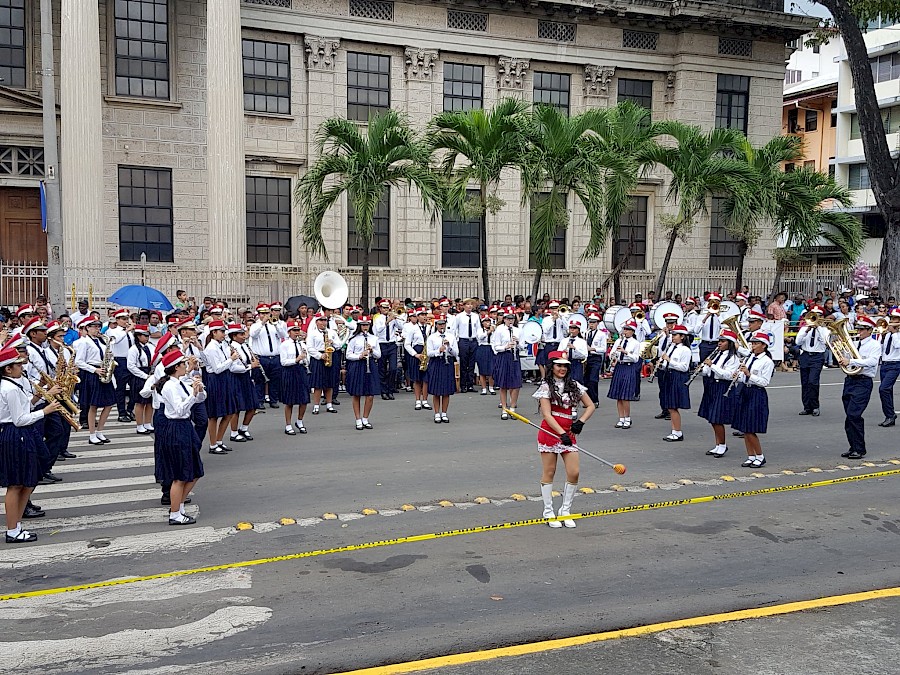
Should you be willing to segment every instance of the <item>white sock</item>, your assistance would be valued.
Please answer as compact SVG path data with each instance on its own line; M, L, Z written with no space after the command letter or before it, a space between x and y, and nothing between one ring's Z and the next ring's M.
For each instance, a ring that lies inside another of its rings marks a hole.
M761 460L764 459L764 455L760 454L759 455L755 455L755 459Z
M240 425L239 429L242 433L243 432L249 431L249 426L247 425Z
M624 418L626 422L631 422L631 417L629 416Z
M285 427L285 431L290 431L292 429L291 425L286 425Z
M152 424L144 424L145 430L154 431L154 428Z
M184 502L181 502L180 505L179 509L179 513L182 515L185 515L185 506Z
M619 419L619 423L620 422L624 423L625 419L624 417L620 417Z
M139 431L143 431L145 430L145 426L143 424L139 424L136 426L136 430Z
M7 529L6 533L9 537L14 537L18 536L21 532L21 525L19 524L13 530Z
M171 513L171 511L169 515L169 519L173 521L182 522L186 519L186 516L180 512Z
M90 441L95 442L100 440L97 434L91 434L89 438Z
M304 428L304 424L302 420L298 420L294 423L300 428Z
M102 432L98 431L96 433L97 438L101 440L106 440L106 438L104 434Z
M368 418L364 417L360 420L364 423L362 424L368 424L369 422Z
M235 431L233 431L230 433L230 437L233 441L236 437L237 438L239 432Z
M357 418L356 421L357 426L362 425L362 420L361 418Z
M677 437L681 437L683 435L682 431L678 431L673 429L671 434Z

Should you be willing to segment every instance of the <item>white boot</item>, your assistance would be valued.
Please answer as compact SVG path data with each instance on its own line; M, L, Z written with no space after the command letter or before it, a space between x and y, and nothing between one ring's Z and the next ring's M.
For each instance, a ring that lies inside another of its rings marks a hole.
M562 517L570 515L570 511L573 499L577 489L577 485L566 482L564 487L562 503L558 515ZM572 528L576 527L575 520L567 519L563 521L564 526L568 528Z
M553 498L552 493L554 485L541 483L540 485L542 497L544 502L543 518L555 518L556 514L553 508ZM558 521L554 521L547 524L552 528L559 528L563 525Z

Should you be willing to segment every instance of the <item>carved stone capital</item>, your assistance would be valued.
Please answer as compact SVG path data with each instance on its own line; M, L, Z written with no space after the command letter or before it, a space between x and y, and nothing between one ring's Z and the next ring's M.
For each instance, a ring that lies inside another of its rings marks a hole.
M338 39L333 39L312 35L305 35L304 39L308 70L335 71L336 57L340 42Z
M664 101L668 104L674 103L675 99L676 71L670 71L666 73L666 79L665 81L666 85Z
M406 76L407 80L431 80L434 74L434 70L439 54L438 50L415 47L406 47L405 52L405 62Z
M530 66L530 60L511 57L500 56L498 59L498 87L501 89L510 89L523 90L525 77Z
M609 86L615 74L615 67L590 64L584 65L584 81L583 92L586 97L592 97L609 98Z

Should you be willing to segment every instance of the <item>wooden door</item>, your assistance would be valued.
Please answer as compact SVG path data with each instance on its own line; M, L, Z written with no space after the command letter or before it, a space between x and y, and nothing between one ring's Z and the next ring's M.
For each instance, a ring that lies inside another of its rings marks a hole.
M0 187L0 260L11 262L47 263L47 239L41 228L40 194L38 188L24 188Z

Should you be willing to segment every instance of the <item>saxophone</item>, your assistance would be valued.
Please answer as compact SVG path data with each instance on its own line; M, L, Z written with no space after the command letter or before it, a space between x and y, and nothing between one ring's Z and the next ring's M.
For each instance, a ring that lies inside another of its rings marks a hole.
M324 367L329 368L333 365L333 355L334 349L331 343L327 330L322 331L324 344L325 344L323 363Z
M81 412L78 406L69 397L66 392L58 372L55 380L41 370L40 375L40 383L33 383L37 392L49 402L56 400L62 405L58 413L77 431L81 429L77 421ZM54 396L49 396L49 390L55 386L59 387L64 390ZM47 388L44 390L40 387Z
M100 339L103 340L106 346L103 356L101 367L104 371L104 375L100 376L100 382L106 384L112 382L114 370L117 365L114 358L110 339L100 335Z

